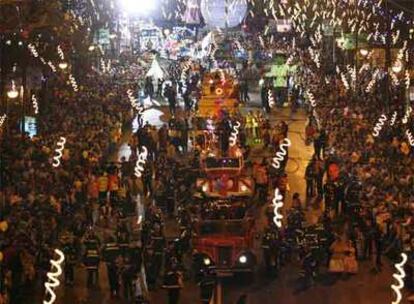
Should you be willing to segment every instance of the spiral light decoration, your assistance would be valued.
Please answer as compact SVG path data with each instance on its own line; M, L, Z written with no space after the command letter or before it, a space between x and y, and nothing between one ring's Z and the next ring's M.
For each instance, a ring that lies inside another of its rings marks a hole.
M381 130L385 123L387 119L386 115L383 114L378 120L377 124L375 125L374 130L372 133L372 134L374 137L378 137Z
M33 94L31 98L33 107L34 109L35 114L38 114L39 110L37 99L35 95Z
M412 112L412 108L411 106L409 107L408 108L402 120L403 125L404 124L407 124L409 119Z
M277 188L275 188L274 197L272 201L274 207L273 212L274 210L274 215L273 220L275 224L278 228L281 228L282 226L282 222L283 216L280 212L279 214L279 209L283 207L284 203L283 202L283 197L280 193L279 189Z
M284 148L291 146L291 142L290 139L286 138L285 138L280 145L280 152L279 150L276 154L276 157L273 158L273 161L272 166L277 169L280 169L281 165L281 163L284 159L287 154L287 150Z
M147 159L148 151L146 147L144 145L142 148L143 152L139 154L138 158L136 162L135 171L135 177L136 175L139 179L141 176L145 169L144 167Z
M138 115L142 115L145 109L140 105L135 97L134 98L133 92L130 88L129 90L128 88L127 93L131 106L137 111L138 111Z
M312 94L309 90L307 91L306 92L306 93L309 99L310 103L312 107L316 107L316 101L314 96L313 93Z
M62 269L61 264L65 261L65 257L62 251L58 249L55 249L55 254L59 256L60 257L56 260L50 260L51 268L51 272L50 270L47 274L48 281L44 284L46 292L46 296L48 295L50 296L49 300L45 300L44 299L43 304L50 304L54 303L56 299L56 295L54 289L60 285L59 277L62 273Z
M269 89L268 92L268 99L269 105L271 108L274 107L275 103L274 98L272 92L273 91Z
M229 139L230 143L231 148L232 147L236 145L237 140L239 132L239 129L241 125L239 121L238 121L234 124L233 128L233 132L232 130L231 135Z
M404 283L403 279L405 278L406 274L404 270L404 266L406 263L408 258L406 254L405 253L401 253L402 261L399 263L395 264L395 268L397 269L398 273L394 273L393 275L394 279L398 282L398 285L391 285L391 287L395 293L396 295L396 300L391 303L393 304L398 304L401 302L402 298L401 289L405 288L404 287Z
M72 74L70 74L69 77L70 82L74 91L76 92L80 89L78 89L78 85L76 81L76 80Z
M397 118L397 111L394 111L393 115L391 119L390 124L392 127L395 123Z
M412 147L414 147L414 137L411 131L410 130L406 130L406 134L410 145Z
M66 138L64 137L60 137L60 139L58 143L57 144L58 148L56 149L55 150L56 153L54 157L53 158L53 164L52 162L53 167L59 167L60 165L60 160L63 154L64 146L65 148Z

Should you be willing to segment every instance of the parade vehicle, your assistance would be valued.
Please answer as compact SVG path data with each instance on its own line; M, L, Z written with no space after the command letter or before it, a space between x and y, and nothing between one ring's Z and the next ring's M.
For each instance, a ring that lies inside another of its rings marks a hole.
M227 71L221 70L215 70L214 72L206 73L203 78L202 83L202 89L201 98L198 104L198 116L203 117L215 116L219 117L221 112L224 111L231 114L235 112L239 103L238 96L239 98L238 84L234 76Z
M255 231L253 218L247 217L239 219L201 219L195 226L195 237L193 237L193 245L194 251L193 255L194 267L197 272L204 272L213 269L217 272L231 274L241 272L253 272L256 262L256 257L252 249L253 247Z
M211 152L203 151L200 160L201 175L196 182L197 187L200 191L195 196L195 200L199 199L200 207L196 214L195 233L193 237L193 245L194 251L193 256L196 273L213 269L218 273L231 274L241 272L252 272L256 263L256 259L253 249L255 230L255 222L251 214L252 206L251 202L254 193L253 188L254 187L252 178L244 174L244 163L243 158L239 150L236 148L228 154L232 157L223 157L217 153L214 156Z

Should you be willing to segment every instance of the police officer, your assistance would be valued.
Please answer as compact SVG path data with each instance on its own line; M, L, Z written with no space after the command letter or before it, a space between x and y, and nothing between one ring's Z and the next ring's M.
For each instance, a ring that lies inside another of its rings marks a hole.
M154 250L154 261L156 266L154 270L155 270L155 275L157 276L159 275L163 259L163 254L166 248L166 243L165 238L161 229L161 225L155 224L151 234L151 243Z
M74 268L76 263L77 257L77 252L72 239L71 240L69 236L63 240L63 251L65 256L64 271L65 283L69 285L73 285L74 283Z
M177 265L173 265L170 271L166 272L165 274L163 288L167 290L168 294L168 304L177 304L179 303L180 291L183 286L183 280L182 275L177 269Z
M84 260L84 264L87 270L88 277L87 280L87 287L91 287L97 284L100 258L99 253L100 242L96 235L91 231L84 242L85 249Z
M277 269L277 247L278 237L277 228L272 225L268 225L265 229L262 240L262 247L264 260L267 274L272 276Z
M198 284L200 288L200 293L201 303L205 304L209 304L213 294L215 286L216 286L216 279L210 273L206 273L204 277L202 278Z
M109 237L107 242L104 246L103 251L103 257L106 263L109 282L111 294L111 296L117 296L119 293L119 289L118 268L115 262L120 254L120 249L117 243L113 237Z

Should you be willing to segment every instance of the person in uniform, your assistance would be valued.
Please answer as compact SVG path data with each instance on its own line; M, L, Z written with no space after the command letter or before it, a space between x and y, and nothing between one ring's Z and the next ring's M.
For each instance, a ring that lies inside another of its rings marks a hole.
M100 242L96 235L91 231L84 242L85 249L84 260L84 264L87 270L87 287L91 287L96 285L98 281L98 275L100 258L99 253Z
M109 281L111 296L117 296L119 293L119 286L118 271L116 263L118 256L120 256L120 249L118 244L113 237L110 237L104 246L103 251L103 257L107 267L107 272Z
M64 242L63 248L63 252L65 256L64 271L65 283L73 286L74 282L74 268L76 263L77 257L77 253L76 249L72 240L68 239Z
M164 281L163 288L167 290L168 294L168 304L178 304L179 302L180 295L180 291L183 287L183 281L182 274L178 271L177 266L178 265L173 265L173 266L170 271L166 272L165 276L164 277Z
M276 271L278 267L277 247L278 237L277 228L273 225L269 224L265 229L262 240L262 246L264 260L265 264L266 272L269 275L273 275Z

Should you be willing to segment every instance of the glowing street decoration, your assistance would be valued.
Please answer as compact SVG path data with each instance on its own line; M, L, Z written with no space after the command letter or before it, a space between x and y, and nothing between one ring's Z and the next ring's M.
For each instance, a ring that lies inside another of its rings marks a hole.
M232 131L231 135L229 139L231 148L232 147L235 146L237 142L237 138L239 133L239 129L241 125L240 122L237 121L233 127L233 133Z
M273 221L278 228L280 228L282 227L282 223L283 215L280 213L279 212L280 208L282 208L284 204L283 201L283 197L280 193L279 189L277 188L276 188L274 193L274 197L272 201L274 209L273 208L274 214Z
M56 149L55 150L56 153L54 157L53 158L53 164L52 162L53 167L59 167L61 163L60 162L61 156L62 158L64 148L66 143L66 138L64 137L60 137L60 141L57 144L58 148Z
M412 147L414 147L414 137L411 131L410 130L406 130L406 134L410 145Z
M268 102L270 107L273 108L275 104L274 98L273 95L272 90L269 89L268 92Z
M284 161L285 156L287 155L287 150L284 148L289 148L287 147L291 146L291 141L287 138L285 138L280 145L280 151L276 153L276 157L273 158L273 161L272 166L276 169L280 169L281 165L281 162Z
M34 45L32 44L28 44L28 46L29 50L34 57L37 58L39 57L39 54L36 49Z
M310 91L306 91L306 93L309 99L310 103L312 107L316 107L316 101L314 96Z
M57 51L59 56L62 61L64 61L65 57L63 51L64 50L62 50L60 45L57 46Z
M409 107L408 108L402 120L403 125L404 124L407 124L409 119L412 112L412 108L411 106Z
M33 94L31 98L33 107L34 109L35 114L38 114L39 110L37 99L35 95Z
M78 85L76 81L76 80L72 74L69 75L69 80L71 84L74 91L77 92L78 92L79 88L78 89Z
M387 119L386 115L383 114L378 120L378 121L375 126L373 131L372 134L374 137L378 137L381 130L387 120Z
M54 289L60 285L59 277L62 273L62 269L61 264L64 262L65 258L63 252L58 249L55 249L55 254L59 256L60 257L56 260L50 260L51 268L51 272L50 270L47 274L48 281L44 284L46 291L46 295L50 294L50 296L49 300L45 300L44 299L43 304L50 304L54 303L56 299L56 295Z
M393 115L391 119L390 124L392 127L395 123L397 118L397 111L394 111Z
M1 116L0 119L0 131L7 117L7 115L5 114Z
M128 97L131 105L133 109L135 109L138 113L138 115L143 115L144 110L143 106L140 105L135 97L134 98L133 91L130 89L128 89L127 92Z
M404 283L403 279L405 278L406 274L404 270L404 266L406 263L408 258L406 254L405 253L401 253L402 260L401 263L399 263L395 264L395 268L397 269L398 273L394 273L393 275L394 279L398 282L398 285L391 285L391 287L395 293L396 295L396 300L391 303L393 304L398 304L401 302L402 298L401 289L405 288L404 287Z
M144 166L146 162L147 158L148 152L147 148L144 145L142 148L143 152L141 153L139 153L138 160L137 158L135 169L135 173L134 173L136 177L140 178L145 169Z

